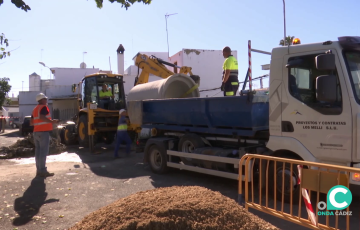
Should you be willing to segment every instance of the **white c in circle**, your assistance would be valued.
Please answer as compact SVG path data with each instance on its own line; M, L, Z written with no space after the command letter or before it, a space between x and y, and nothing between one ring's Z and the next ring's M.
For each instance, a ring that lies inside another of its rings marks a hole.
M346 194L348 191L346 189L339 187L337 188L336 188L330 192L329 197L330 202L334 207L338 208L342 208L348 205L346 201L345 201L341 203L336 202L335 197L336 194L340 192L344 194Z

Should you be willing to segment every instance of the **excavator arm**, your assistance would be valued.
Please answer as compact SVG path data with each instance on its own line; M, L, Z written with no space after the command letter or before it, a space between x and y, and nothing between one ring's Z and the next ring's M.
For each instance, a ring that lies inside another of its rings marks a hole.
M172 63L166 62L160 59L153 56L148 57L147 55L138 53L135 60L135 65L138 66L138 75L135 79L134 87L135 86L139 84L147 83L149 80L149 75L152 74L161 78L165 79L174 74L175 73L167 69L165 65L166 65L174 67L181 69L179 73L184 74L189 74L199 85L199 77L192 74L191 69L193 68L184 66L182 67L178 66ZM140 75L139 76L139 72L140 68L142 70Z

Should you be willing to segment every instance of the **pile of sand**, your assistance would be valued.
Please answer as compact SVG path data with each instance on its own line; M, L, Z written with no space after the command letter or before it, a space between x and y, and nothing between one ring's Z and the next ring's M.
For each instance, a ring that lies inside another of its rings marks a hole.
M112 229L123 230L199 230L266 230L279 229L252 214L239 205L233 200L220 194L205 188L196 186L186 187L181 187L175 186L173 187L159 188L137 193L119 200L88 215L69 230L93 230L97 229L108 230Z
M12 158L25 157L34 156L35 154L35 146L33 136L32 134L28 134L25 138L18 140L17 142L10 146L6 147L0 147L0 159L8 159ZM60 142L58 138L50 137L49 155L50 154L58 154L63 152L66 150L66 146L61 143Z

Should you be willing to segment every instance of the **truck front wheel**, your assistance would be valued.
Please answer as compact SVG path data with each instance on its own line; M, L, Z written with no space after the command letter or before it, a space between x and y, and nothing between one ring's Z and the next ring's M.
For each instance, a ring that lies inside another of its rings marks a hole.
M153 172L158 174L162 174L168 171L167 162L167 157L166 152L164 149L157 145L152 145L149 149L149 159L150 167Z
M300 187L297 183L299 176L297 167L294 164L286 163L284 168L282 162L271 162L270 165L268 173L269 173L269 184L270 194L275 194L276 189L276 199L281 202L282 200L282 196L284 196L284 202L289 203L298 204L299 200ZM283 182L284 184L284 193L282 193L283 189ZM292 201L291 198L291 190L292 192ZM275 184L275 179L276 177L276 187ZM282 180L284 175L284 181ZM275 178L274 176L275 171Z

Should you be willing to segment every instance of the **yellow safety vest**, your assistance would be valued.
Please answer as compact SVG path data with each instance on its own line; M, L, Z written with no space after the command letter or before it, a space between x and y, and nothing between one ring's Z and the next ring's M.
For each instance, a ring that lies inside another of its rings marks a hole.
M108 96L108 97L112 96L112 92L110 91L103 92L101 89L99 92L99 97L101 97Z
M235 57L231 55L227 58L226 58L223 64L223 70L230 70L230 73L229 80L227 81L231 82L232 85L238 85L238 63Z

